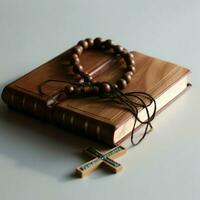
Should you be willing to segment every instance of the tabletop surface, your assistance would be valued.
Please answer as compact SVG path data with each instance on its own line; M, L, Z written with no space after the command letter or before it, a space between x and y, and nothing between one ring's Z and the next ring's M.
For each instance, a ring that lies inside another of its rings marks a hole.
M71 132L50 125L9 109L0 100L0 200L16 200L99 199L136 199L143 200L147 199L178 200L200 200L200 194L199 188L200 182L200 134L199 130L200 104L200 70L199 66L200 38L200 1L196 0L189 1L185 0L161 1L136 1L126 0L122 1L106 0L97 1L59 0L53 1L20 0L16 1L6 0L0 0L0 93L5 85L64 51L83 38L100 36L106 39L111 37L114 42L121 44L131 50L136 50L152 56L173 62L191 69L190 80L194 86L153 120L154 131L146 137L144 141L136 147L130 148L124 156L116 160L123 165L124 169L120 174L112 174L102 167L88 177L81 179L73 175L76 167L88 160L82 154L82 150L89 146L96 146L96 143L76 135ZM124 145L129 145L130 141Z

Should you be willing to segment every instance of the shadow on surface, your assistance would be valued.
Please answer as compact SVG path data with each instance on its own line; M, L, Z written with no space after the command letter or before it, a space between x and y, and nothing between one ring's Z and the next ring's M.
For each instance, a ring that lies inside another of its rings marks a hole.
M93 146L101 148L106 148L94 141L88 139L71 132L72 131L65 130L52 125L46 122L35 119L28 115L13 110L9 108L0 100L0 128L1 126L0 135L0 155L4 156L12 160L18 167L31 169L55 178L60 181L66 181L73 180L77 177L73 174L76 167L83 163L87 159L83 159L82 151L89 146ZM67 171L70 174L66 174ZM91 159L87 157L88 160Z

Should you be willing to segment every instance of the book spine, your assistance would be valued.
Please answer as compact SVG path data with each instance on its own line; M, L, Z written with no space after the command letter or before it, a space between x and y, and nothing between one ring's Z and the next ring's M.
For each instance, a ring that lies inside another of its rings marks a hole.
M113 142L115 127L112 125L98 120L81 114L70 110L60 108L58 105L52 108L48 108L43 100L37 98L7 86L4 89L2 93L2 98L5 103L10 107L16 110L24 112L30 114L35 117L49 122L53 124L59 125L82 135L89 138L100 141L113 146L114 144Z

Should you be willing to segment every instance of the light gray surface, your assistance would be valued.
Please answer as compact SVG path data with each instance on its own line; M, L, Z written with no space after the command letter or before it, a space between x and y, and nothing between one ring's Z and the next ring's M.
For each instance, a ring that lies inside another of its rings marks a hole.
M111 175L105 170L98 170L90 176L84 179L78 179L73 176L74 168L87 160L82 157L81 151L89 145L96 144L69 133L65 139L51 135L67 132L60 129L7 109L4 104L0 101L0 200L12 200L77 199L149 199L200 200L200 194L199 188L200 182L200 161L199 157L200 149L199 116L200 108L199 104L200 100L199 59L200 45L200 1L196 0L148 1L108 1L104 0L98 1L93 0L77 1L56 1L0 0L0 82L1 90L6 84L62 52L82 38L100 36L104 38L110 38L126 47L189 67L192 71L191 78L194 87L186 93L155 119L153 124L155 128L154 132L145 139L139 146L129 149L128 153L118 160L126 168L121 174Z

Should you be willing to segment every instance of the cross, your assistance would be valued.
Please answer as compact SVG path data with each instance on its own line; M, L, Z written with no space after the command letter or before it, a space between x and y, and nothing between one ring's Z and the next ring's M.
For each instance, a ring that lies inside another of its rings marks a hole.
M115 173L119 172L122 168L122 165L112 160L122 155L127 151L124 147L120 146L118 146L108 151L107 153L103 154L91 147L90 147L85 150L85 152L95 158L92 160L86 163L85 163L77 168L76 169L77 174L81 176L82 177L88 175L96 169L103 163L113 172Z

